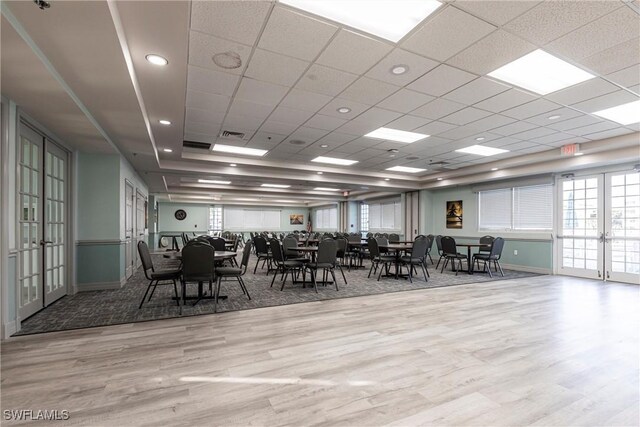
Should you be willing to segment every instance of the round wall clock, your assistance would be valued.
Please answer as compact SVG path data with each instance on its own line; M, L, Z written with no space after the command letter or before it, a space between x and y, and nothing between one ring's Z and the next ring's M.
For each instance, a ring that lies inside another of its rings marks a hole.
M183 209L179 209L177 210L176 210L174 215L177 220L181 221L185 219L186 219L187 215L186 211L182 210Z

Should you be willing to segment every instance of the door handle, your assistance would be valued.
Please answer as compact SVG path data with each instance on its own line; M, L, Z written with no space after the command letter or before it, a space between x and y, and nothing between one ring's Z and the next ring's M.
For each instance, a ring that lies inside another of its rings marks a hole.
M599 237L599 241L600 243L604 243L605 241L604 233L602 232L601 232Z
M45 246L47 244L51 244L54 242L47 240L41 240L40 243L40 245Z

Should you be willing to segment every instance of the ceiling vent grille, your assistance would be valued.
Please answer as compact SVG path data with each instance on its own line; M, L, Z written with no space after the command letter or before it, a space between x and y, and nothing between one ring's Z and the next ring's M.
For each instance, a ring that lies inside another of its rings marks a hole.
M212 147L210 143L206 143L193 141L185 141L187 140L183 141L183 147L199 149L208 150Z
M244 140L245 136L245 134L241 132L237 132L225 130L222 130L220 134L221 139L222 138L238 140Z

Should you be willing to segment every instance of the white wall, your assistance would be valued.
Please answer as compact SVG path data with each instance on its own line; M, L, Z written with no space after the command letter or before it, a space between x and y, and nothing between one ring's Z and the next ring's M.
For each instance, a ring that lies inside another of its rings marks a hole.
M119 218L120 222L120 238L125 239L126 232L125 227L125 213L126 205L124 200L125 194L125 180L131 182L134 188L134 201L138 190L148 199L148 189L146 184L130 164L123 156L120 156L120 181L119 185L120 191L119 190L120 196L119 200L120 212ZM136 217L135 206L135 200L134 203L134 207L133 220L135 221Z

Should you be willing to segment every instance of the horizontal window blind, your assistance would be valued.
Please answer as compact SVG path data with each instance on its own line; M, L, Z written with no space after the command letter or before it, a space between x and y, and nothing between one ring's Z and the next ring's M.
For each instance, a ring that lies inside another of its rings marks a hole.
M548 230L553 229L553 186L548 184L483 191L478 192L479 216L478 220L479 230L527 231Z
M314 227L317 229L324 229L337 230L337 208L333 207L334 208L327 208L319 209L315 211L315 222Z
M512 189L501 189L499 190L483 191L479 193L479 228L490 230L507 230L511 228L512 216Z
M399 202L379 203L369 203L369 231L399 231L401 228L401 223L402 219L401 214L401 203Z
M224 208L224 228L228 230L247 230L268 231L280 229L280 220L281 212L278 210L263 210L234 208Z

